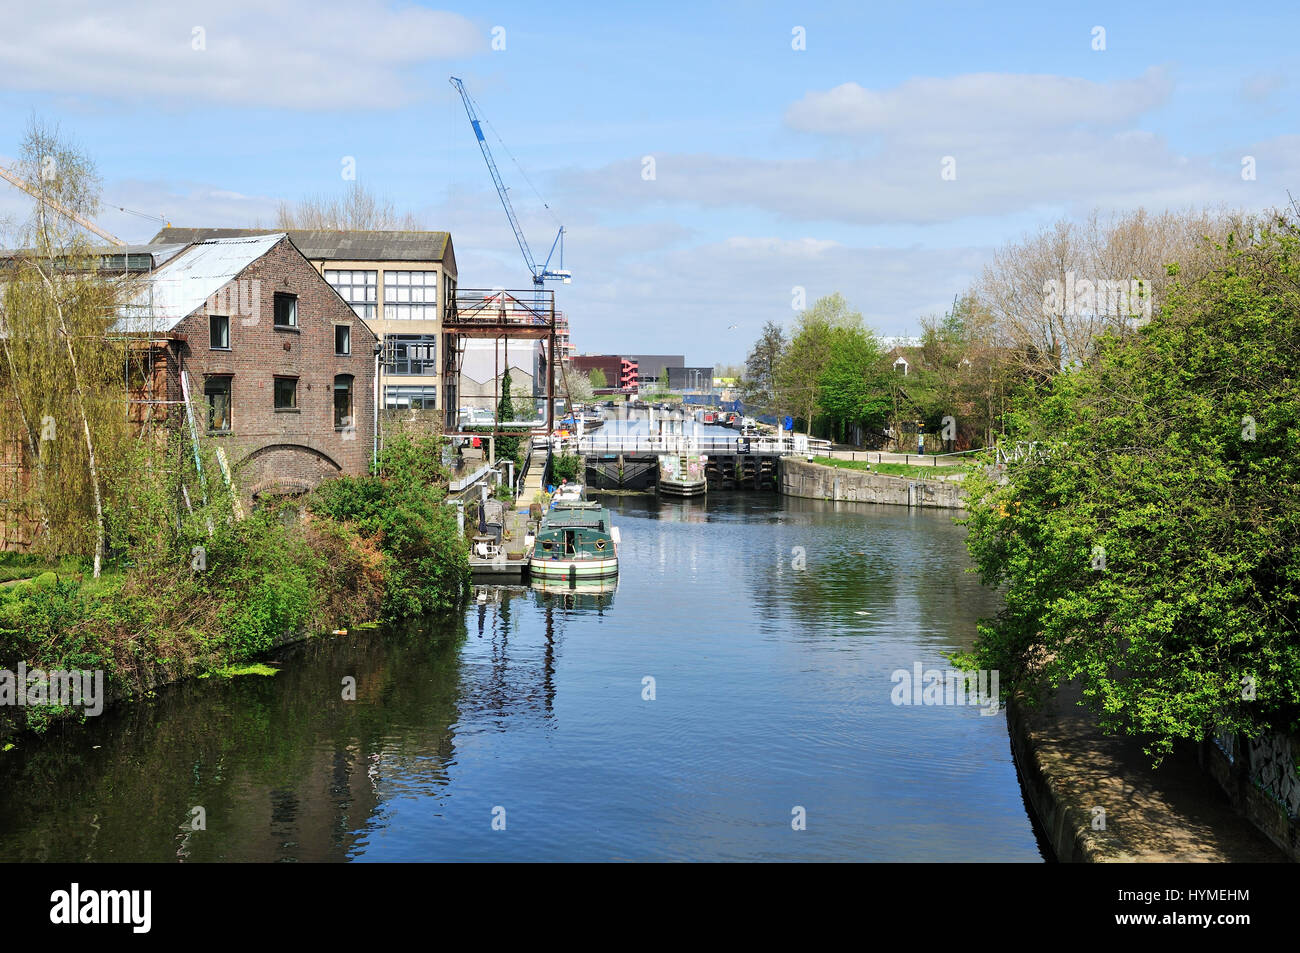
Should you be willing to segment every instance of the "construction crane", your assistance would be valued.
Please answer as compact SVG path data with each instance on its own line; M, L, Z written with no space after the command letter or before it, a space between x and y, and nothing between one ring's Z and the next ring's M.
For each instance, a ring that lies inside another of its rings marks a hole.
M16 187L46 204L55 211L116 246L127 246L126 242L100 228L92 222L53 199L36 190L20 177L4 167L0 166L0 177L6 180Z
M542 290L546 280L560 280L566 284L571 283L571 272L563 269L563 246L564 226L560 226L545 263L539 268L530 249L509 198L508 194L483 132L480 120L474 108L472 100L460 79L452 76L450 82L460 95L484 158L526 263L530 271L535 289ZM551 259L559 248L559 267L553 272L550 268Z

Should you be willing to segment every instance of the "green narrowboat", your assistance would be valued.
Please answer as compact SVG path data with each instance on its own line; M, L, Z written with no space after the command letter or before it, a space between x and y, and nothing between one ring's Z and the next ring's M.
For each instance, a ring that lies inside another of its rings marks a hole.
M597 502L575 501L556 504L545 514L537 531L529 560L529 569L532 578L549 579L596 579L616 575L618 571L618 530L612 526L609 511Z

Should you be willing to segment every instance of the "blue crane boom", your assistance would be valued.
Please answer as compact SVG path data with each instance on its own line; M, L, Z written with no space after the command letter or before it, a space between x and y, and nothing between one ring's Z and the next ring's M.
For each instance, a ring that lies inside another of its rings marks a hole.
M539 269L529 247L509 198L508 193L493 157L471 98L460 79L453 76L449 80L460 95L480 148L521 251L537 288L542 288L547 279L561 279L565 284L571 281L571 273L563 269L563 237L565 229L561 225L544 265ZM551 272L549 265L558 246L560 253L560 269Z

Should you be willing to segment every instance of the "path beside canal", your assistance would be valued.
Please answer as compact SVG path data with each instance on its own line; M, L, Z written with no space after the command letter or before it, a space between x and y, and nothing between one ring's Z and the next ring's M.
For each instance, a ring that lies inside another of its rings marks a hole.
M1008 708L1008 724L1024 790L1051 847L1060 861L1111 862L1286 862L1283 852L1233 809L1226 796L1199 766L1194 752L1179 749L1155 770L1138 741L1104 735L1090 712L1077 704L1082 694L1070 685L1036 711L1015 705ZM1104 810L1104 830L1093 829L1098 809Z

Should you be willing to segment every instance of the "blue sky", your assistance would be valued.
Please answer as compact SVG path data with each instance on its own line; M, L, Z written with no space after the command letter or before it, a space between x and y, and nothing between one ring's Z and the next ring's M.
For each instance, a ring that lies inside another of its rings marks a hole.
M462 286L527 286L527 274L448 75L460 75L493 127L550 207L549 213L494 136L491 142L535 254L544 258L559 221L569 226L565 262L574 284L556 288L580 351L684 352L692 363L740 362L764 321L792 322L795 287L812 299L838 289L883 334L908 334L972 282L996 246L1061 217L1101 210L1219 205L1264 209L1300 192L1300 136L1297 132L1297 13L1284 7L1207 4L665 4L625 9L579 4L411 5L378 0L282 0L268 13L252 0L191 4L124 0L111 6L54 2L9 12L0 58L0 162L12 157L30 115L57 123L97 159L106 203L167 216L175 225L271 225L279 201L342 191L343 157L354 157L359 181L455 238ZM131 241L151 237L156 224L106 207L100 224ZM10 188L0 193L0 217L22 218L27 200ZM1256 179L1243 181L1240 161L1255 157ZM956 179L939 176L944 156L955 159ZM792 49L795 27L803 27L806 49ZM1105 50L1094 49L1094 27L1105 28ZM506 48L491 49L497 27Z

